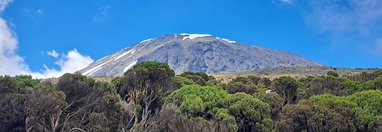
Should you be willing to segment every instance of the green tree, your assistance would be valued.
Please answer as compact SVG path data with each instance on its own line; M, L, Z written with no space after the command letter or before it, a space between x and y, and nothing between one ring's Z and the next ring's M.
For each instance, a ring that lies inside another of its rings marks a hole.
M58 131L61 126L60 121L63 113L64 109L67 105L65 101L65 96L63 92L54 89L52 84L40 84L26 94L26 121L25 119L26 125L26 129L29 131Z
M197 131L202 132L233 132L232 128L229 128L229 124L226 123L221 121L211 120L207 120L203 118L199 117L193 118L186 117L188 115L177 112L179 108L176 105L172 104L167 104L150 122L147 131L158 132L168 131L169 132L193 132Z
M333 71L328 71L327 74L327 76L339 77L339 74Z
M357 127L358 131L375 131L377 127L378 117L378 115L382 115L382 91L380 90L368 90L370 91L366 91L358 92L347 97L345 98L357 104L358 107L353 108L351 112L354 114L356 127Z
M344 96L349 95L353 93L359 89L359 86L357 82L352 81L345 78L338 78L331 76L327 76L325 77L318 77L309 82L309 87L307 88L307 92L308 96L318 95L323 94L331 94L339 96Z
M265 87L263 88L270 87L272 82L271 81L270 79L266 78L262 78L250 75L251 76L245 77L240 77L234 78L231 82L231 83L235 83L238 82L242 83L246 85L260 87Z
M0 76L0 94L9 94L18 92L16 83L14 79L8 76Z
M17 88L24 91L27 89L25 88L32 88L38 84L39 84L40 80L36 79L33 79L32 76L28 75L19 75L14 77L16 84Z
M232 83L236 83L237 82L248 85L257 85L258 78L254 77L253 78L251 77L252 78L247 77L249 78L245 77L238 77L234 78L231 82Z
M258 98L262 101L270 105L270 110L271 116L273 120L277 120L279 117L279 112L280 112L282 108L283 102L282 98L276 93L272 92L273 93L266 93L263 91L259 91L252 95L256 98Z
M186 85L196 85L196 83L192 80L188 78L182 76L176 75L178 76L174 76L172 79L172 80L175 84L177 88L179 88Z
M21 95L13 94L6 94L2 96L0 100L0 117L2 118L0 121L0 131L5 131L3 132L10 131L26 131L25 128L25 112L26 114L24 107L25 98Z
M241 82L236 82L228 84L225 88L229 93L233 94L239 92L243 92L248 94L252 94L255 93L256 89L256 87L252 85L246 85Z
M24 110L25 96L22 94L20 94L18 89L14 78L7 76L0 76L0 97L1 95L0 102L0 116L3 120L0 120L0 131L25 131L25 108Z
M230 94L226 92L223 88L216 86L205 86L192 85L188 86L185 86L173 92L168 96L166 98L166 104L172 103L178 106L181 106L179 110L181 113L185 113L194 118L203 117L207 120L214 120L226 122L228 123L231 129L241 131L270 131L272 128L272 122L270 114L270 106L267 104L252 96L241 92L234 94Z
M104 113L104 114L108 120L106 120L109 125L110 131L117 131L119 128L119 122L122 115L121 109L122 109L120 101L118 96L115 92L111 87L112 85L108 83L104 82L98 82L91 78L77 74L66 74L59 78L57 85L57 89L63 92L66 96L65 101L67 102L68 106L65 107L62 118L66 119L62 121L61 131L70 131L77 130L90 131L93 127L91 123L90 118L91 113Z
M375 70L375 71L370 73L368 72L363 72L355 75L347 76L346 77L351 80L363 83L368 81L373 80L376 78L381 76L382 75L382 71L381 69L379 70Z
M180 106L180 110L186 113L193 114L197 115L205 110L205 108L203 100L199 97L195 95L186 95L184 98L184 99Z
M292 104L296 102L297 100L297 92L298 84L296 80L294 78L290 77L281 77L274 80L273 79L272 86L272 91L274 91L278 93L283 99L284 101L283 105L290 104Z
M194 82L198 84L198 85L205 86L210 79L208 75L206 73L198 72L185 72L183 73L179 76L185 77L192 80Z
M329 131L355 131L354 127L351 121L347 120L344 116L314 101L304 100L296 104L288 105L284 107L281 113L281 117L276 126L276 131L310 131L314 132Z
M175 88L172 78L175 74L173 70L171 70L167 64L155 62L143 62L136 65L130 70L125 73L125 77L120 81L122 81L122 85L121 89L117 89L124 102L124 106L127 111L127 115L131 115L125 120L124 129L127 130L137 130L146 129L148 126L148 121L153 115L161 107L161 103L162 97L168 94Z
M379 77L378 77L373 80L368 81L363 84L361 88L361 91L365 90L369 90L382 89L382 76L381 76Z
M236 124L237 122L239 129L237 130L242 131L271 131L272 129L272 122L270 114L270 107L267 103L260 101L260 100L249 95L244 93L237 93L231 96L230 96L228 100L230 104L228 109L230 112L230 114L236 118Z
M108 128L109 123L108 119L104 113L98 113L92 112L91 114L90 112L89 118L90 122L90 126L91 126L89 130L93 132L109 132L110 130L109 126Z

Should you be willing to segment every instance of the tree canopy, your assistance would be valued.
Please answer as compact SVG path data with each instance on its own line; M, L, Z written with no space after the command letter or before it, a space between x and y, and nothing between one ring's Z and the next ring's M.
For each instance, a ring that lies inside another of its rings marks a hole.
M278 131L310 131L314 132L329 131L346 131L369 132L382 131L382 70L377 70L373 72L348 75L339 75L333 71L321 76L310 76L297 78L286 76L272 79L250 75L233 78L231 82L223 82L205 73L197 72L188 72L178 75L166 64L155 62L144 62L134 66L122 76L116 77L109 81L102 81L98 79L77 74L65 74L56 80L52 79L43 80L35 79L28 75L16 76L0 76L0 118L0 131L47 131L51 132L76 131L114 132L139 131L149 131L160 132L167 131L176 132L180 131L189 132L197 131L206 132L238 131L242 132L251 131L257 132Z

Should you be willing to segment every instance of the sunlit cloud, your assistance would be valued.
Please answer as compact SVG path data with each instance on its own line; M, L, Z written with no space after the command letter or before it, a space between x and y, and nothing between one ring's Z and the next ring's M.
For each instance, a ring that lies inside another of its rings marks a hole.
M53 50L48 53L54 54L49 56L51 56L58 59L56 60L55 64L59 66L59 69L52 68L48 68L48 66L44 65L44 70L41 72L35 72L29 73L33 76L39 78L43 78L58 77L66 73L73 73L86 67L91 63L95 61L90 57L85 55L80 54L75 48L74 50L70 50L67 54L60 55L54 50ZM59 56L62 56L58 58L57 57Z

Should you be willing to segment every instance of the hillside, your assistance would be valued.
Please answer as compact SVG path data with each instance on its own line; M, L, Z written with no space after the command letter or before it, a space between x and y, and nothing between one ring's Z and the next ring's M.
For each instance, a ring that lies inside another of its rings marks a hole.
M91 64L87 67L79 71L81 74L95 77L116 76L120 76L134 65L141 62L150 61L162 62L168 64L174 70L177 75L187 71L211 73L222 73L237 72L250 71L258 69L279 67L310 66L322 66L322 65L291 53L283 51L278 51L256 46L251 46L230 40L205 34L177 34L175 35L167 35L156 38L145 40L131 47L123 49L111 55L105 57Z

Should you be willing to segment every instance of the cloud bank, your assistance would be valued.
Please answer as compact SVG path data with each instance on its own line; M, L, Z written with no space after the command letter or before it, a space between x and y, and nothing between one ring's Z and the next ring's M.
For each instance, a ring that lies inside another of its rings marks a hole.
M18 43L16 35L8 26L7 21L0 16L0 75L17 75L24 74L31 75L36 78L43 78L58 77L65 73L72 73L81 69L85 67L94 61L89 56L85 56L81 54L75 49L70 51L66 54L60 55L55 51L53 50L47 53L49 55L57 59L55 64L59 65L59 69L49 68L44 64L44 69L40 72L34 72L30 70L28 65L25 62L23 58L19 56L16 52L18 47ZM0 0L0 15L9 4L13 2L13 0Z

